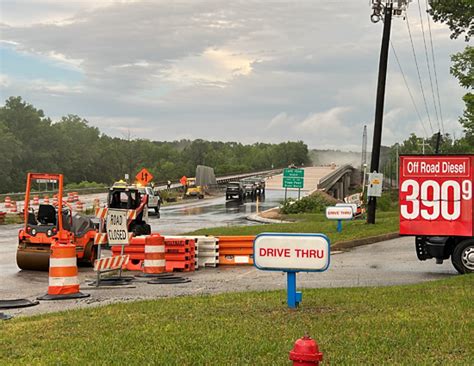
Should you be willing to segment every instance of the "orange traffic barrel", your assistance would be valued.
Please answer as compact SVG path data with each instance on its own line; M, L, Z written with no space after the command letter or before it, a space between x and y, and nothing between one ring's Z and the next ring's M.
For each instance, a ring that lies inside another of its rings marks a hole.
M17 205L16 201L11 201L10 208L10 212L12 213L16 213L17 211Z
M77 201L76 204L76 211L81 212L83 212L84 208L83 203L81 201Z
M39 205L39 197L38 195L34 195L33 198L33 203L31 204L35 205Z
M61 244L55 241L51 245L51 251L49 263L49 284L47 294L37 298L40 300L55 300L87 297L91 294L85 294L80 292L80 284L78 278L78 272L76 254L76 247L72 244Z
M57 195L54 195L53 198L53 205L56 206L58 205L58 199Z
M43 203L45 204L49 204L49 196L47 195L45 195L43 199Z
M165 250L165 244L164 237L158 234L152 234L146 237L145 249L143 267L143 271L145 275L153 275L157 274L164 273L166 269Z
M8 195L5 199L5 208L10 208L11 206L11 202L12 202L10 197Z
M74 202L75 202L79 201L79 197L78 192L73 192L73 198Z
M67 202L70 202L68 203L74 202L74 194L71 192L68 193Z

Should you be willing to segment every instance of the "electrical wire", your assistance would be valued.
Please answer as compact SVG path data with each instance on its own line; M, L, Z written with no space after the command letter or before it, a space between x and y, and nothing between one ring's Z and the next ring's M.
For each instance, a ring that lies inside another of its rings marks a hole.
M438 107L441 124L441 130L444 136L445 133L444 124L444 122L442 112L438 80L437 71L435 59L435 55L432 35L431 26L431 20L428 11L428 0L425 0L426 10L426 14L429 32L431 51L432 60L435 79L436 93L437 91Z
M417 106L410 88L408 83L404 72L392 41L390 41L391 48L395 57L397 63L403 78L405 85L407 89L412 102L412 103L417 115L425 134L426 139L427 138L429 137L426 129L424 124Z
M419 67L414 45L411 31L408 18L408 14L406 14L405 19L406 17L406 22L410 40L413 54L417 71L420 87L424 104L426 113L428 117L429 125L430 125L431 133L434 134L434 132L426 100L426 98L420 73Z
M417 2L418 6L422 35L423 39L424 49L429 78L433 103L435 111L435 114L438 126L438 130L441 130L441 126L438 114L437 105L435 95L430 64L429 60L428 51L425 34L424 28L424 24L422 15L421 6L421 1L419 0Z

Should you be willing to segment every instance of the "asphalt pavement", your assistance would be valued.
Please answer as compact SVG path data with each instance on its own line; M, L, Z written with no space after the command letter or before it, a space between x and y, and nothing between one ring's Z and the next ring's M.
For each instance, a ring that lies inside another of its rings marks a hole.
M409 284L445 278L458 275L449 262L439 265L432 261L420 262L416 257L413 237L403 237L396 239L360 247L331 256L331 263L328 271L321 273L300 273L297 277L298 288L373 286L383 286ZM30 315L76 308L84 308L111 303L189 295L213 294L226 292L255 291L287 288L285 273L279 272L261 271L251 266L206 268L190 273L181 274L191 279L190 283L171 285L150 285L142 280L134 282L132 288L95 289L87 285L87 280L92 280L95 276L91 269L80 268L81 291L92 295L88 298L78 300L42 301L38 306L6 311L10 315ZM14 259L15 243L7 239L6 235L1 235L0 240L1 255L0 264L0 299L26 298L33 299L47 292L48 276L47 272L23 271L14 270ZM282 292L282 303L286 297ZM9 231L14 235L14 228ZM305 295L303 290L303 307Z

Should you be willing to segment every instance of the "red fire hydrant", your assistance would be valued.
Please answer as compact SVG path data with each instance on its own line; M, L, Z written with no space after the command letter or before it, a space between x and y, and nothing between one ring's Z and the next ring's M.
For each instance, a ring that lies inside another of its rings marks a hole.
M293 366L310 366L319 365L319 363L323 358L323 353L319 352L319 347L315 340L306 334L305 336L301 338L296 341L293 348L289 354L289 359L293 361Z

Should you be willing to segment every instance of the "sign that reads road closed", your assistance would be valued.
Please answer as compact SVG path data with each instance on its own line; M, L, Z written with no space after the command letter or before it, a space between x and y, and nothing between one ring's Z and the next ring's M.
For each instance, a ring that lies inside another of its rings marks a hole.
M127 220L127 210L117 210L109 209L107 213L106 225L108 241L109 245L125 245L129 244L129 238Z
M324 234L298 234L276 233L264 233L257 236L254 242L254 264L258 269L263 270L294 271L324 271L328 268L330 259L329 240Z
M327 219L336 220L351 220L353 217L353 208L350 206L332 206L326 208L326 217Z
M474 172L474 155L461 155L441 156L401 156L400 167L400 186L399 190L400 210L400 234L414 235L469 236L474 235L474 220L473 216L474 208L473 190Z

